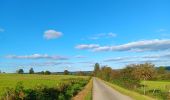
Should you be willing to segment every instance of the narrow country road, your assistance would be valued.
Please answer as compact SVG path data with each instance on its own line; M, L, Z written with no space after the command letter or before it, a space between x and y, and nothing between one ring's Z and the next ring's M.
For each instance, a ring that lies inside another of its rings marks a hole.
M93 100L133 100L131 98L125 95L124 95L110 87L111 86L106 85L105 83L98 79L94 78L93 79Z

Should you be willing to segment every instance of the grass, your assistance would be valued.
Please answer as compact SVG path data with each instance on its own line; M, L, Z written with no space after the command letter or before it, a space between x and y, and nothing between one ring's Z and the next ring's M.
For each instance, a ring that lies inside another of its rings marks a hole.
M56 86L64 80L72 78L83 78L88 79L89 77L82 76L78 76L64 75L36 75L32 74L34 75L24 74L0 74L0 94L1 96L3 92L6 87L13 88L15 87L18 82L22 82L25 88L28 89L33 88L38 85L45 85L49 87L53 87Z
M146 90L158 89L165 92L168 92L168 88L170 91L170 80L169 82L167 81L146 81ZM141 83L144 84L144 82Z
M144 95L142 95L134 91L128 90L115 84L104 81L106 84L110 86L114 89L120 92L121 93L126 95L130 97L135 100L156 100L152 98Z
M92 91L93 85L92 78L89 84L89 87L87 91L88 91L86 95L85 96L85 100L92 100Z
M165 94L169 92L168 91L170 90L170 81L146 81L146 94L150 96L154 96L153 97L161 100L165 98L166 98L167 95ZM139 88L138 91L142 93L143 92L143 88ZM144 84L144 82L140 83L143 84Z
M79 91L79 94L74 97L73 100L92 100L92 88L93 84L92 80L93 82L92 78L90 81L80 93Z

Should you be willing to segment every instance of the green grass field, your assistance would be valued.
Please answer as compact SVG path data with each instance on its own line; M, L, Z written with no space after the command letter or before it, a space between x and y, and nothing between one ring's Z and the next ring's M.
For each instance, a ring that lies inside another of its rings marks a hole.
M146 89L149 90L158 89L162 91L168 92L168 87L170 91L170 81L146 81ZM144 82L141 83L144 84Z
M166 94L167 94L170 89L170 81L146 81L146 94L152 96L153 97L161 100L167 96ZM143 88L139 88L138 92L139 91L141 93L143 93ZM140 83L143 84L144 84L144 82Z
M82 78L87 79L90 77L80 76L64 75L37 75L21 74L0 74L0 95L1 95L6 87L14 88L16 86L17 82L22 82L24 86L24 88L29 89L29 88L33 88L38 85L45 85L49 87L56 87L58 84L64 82L62 81L68 79L72 78L70 79Z

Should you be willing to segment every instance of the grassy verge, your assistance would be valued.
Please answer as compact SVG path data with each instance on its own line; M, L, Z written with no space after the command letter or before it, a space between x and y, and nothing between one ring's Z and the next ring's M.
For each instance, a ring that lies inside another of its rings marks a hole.
M121 93L126 95L130 97L135 100L156 100L152 98L144 95L142 95L134 91L131 91L126 89L114 84L104 81L106 84L110 86L114 89L120 92ZM103 81L103 80L102 79L102 81Z
M90 81L81 92L77 93L79 94L75 96L72 100L92 100L92 89L93 83L92 78Z

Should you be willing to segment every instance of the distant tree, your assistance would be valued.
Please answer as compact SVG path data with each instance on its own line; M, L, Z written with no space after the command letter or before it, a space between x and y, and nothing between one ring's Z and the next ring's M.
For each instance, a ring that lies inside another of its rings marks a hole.
M157 73L160 74L165 74L166 70L166 68L162 66L161 66L157 68Z
M78 75L83 76L86 74L84 72L80 71L76 74Z
M33 68L30 68L29 73L30 74L34 74L34 72Z
M68 70L64 70L64 75L68 75L69 73L69 71Z
M1 69L0 72L1 74Z
M38 73L40 74L44 74L46 72L42 71L40 72Z
M22 69L20 69L18 70L17 71L18 74L23 74L24 72L24 70Z
M105 66L101 68L101 78L107 81L110 81L112 73L112 68L107 66Z
M46 75L50 75L52 73L49 71L45 71L44 74Z
M100 67L99 63L96 63L94 67L94 76L99 76L100 71Z

